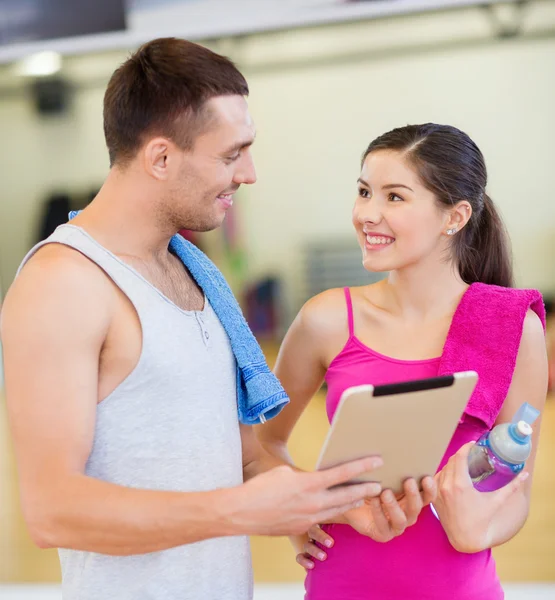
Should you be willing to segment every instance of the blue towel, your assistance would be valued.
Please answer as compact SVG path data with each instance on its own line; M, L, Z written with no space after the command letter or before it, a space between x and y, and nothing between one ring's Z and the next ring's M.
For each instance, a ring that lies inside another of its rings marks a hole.
M250 329L233 294L221 272L207 256L194 245L179 235L174 235L170 241L169 248L179 258L201 288L227 333L237 364L237 398L238 414L240 422L247 425L262 423L278 414L290 400L276 377L269 369L261 349ZM73 211L68 215L71 220L78 211Z

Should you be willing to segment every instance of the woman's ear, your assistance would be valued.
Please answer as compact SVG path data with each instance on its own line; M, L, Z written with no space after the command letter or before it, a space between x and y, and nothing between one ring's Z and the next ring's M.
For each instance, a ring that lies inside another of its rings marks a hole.
M449 216L445 228L445 233L448 235L453 235L465 227L469 220L472 214L472 207L468 201L459 201L450 211Z

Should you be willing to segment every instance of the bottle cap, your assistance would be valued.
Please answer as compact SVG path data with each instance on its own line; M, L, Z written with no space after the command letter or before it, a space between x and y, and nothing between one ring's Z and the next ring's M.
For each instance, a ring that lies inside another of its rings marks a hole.
M532 435L533 430L530 424L523 420L520 420L516 425L516 431L517 435L522 436L520 437L526 438Z
M518 422L523 421L528 424L532 425L538 417L541 412L529 404L528 402L523 403L514 416L511 423L516 425Z

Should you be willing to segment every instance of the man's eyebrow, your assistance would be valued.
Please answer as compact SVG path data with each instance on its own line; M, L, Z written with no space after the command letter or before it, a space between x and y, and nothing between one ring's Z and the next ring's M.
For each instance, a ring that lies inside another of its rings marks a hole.
M236 143L225 151L224 154L232 154L237 151L251 146L254 142L256 137L256 133L254 133L252 137Z

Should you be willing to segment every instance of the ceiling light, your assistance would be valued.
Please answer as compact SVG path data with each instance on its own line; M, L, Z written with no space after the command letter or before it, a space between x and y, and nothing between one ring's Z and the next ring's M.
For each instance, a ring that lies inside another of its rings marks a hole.
M55 52L48 51L44 51L29 56L23 59L16 64L15 71L18 75L28 77L41 77L53 75L61 69L61 55Z

